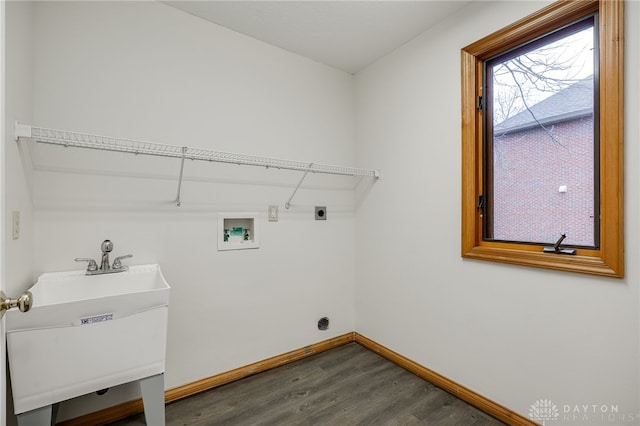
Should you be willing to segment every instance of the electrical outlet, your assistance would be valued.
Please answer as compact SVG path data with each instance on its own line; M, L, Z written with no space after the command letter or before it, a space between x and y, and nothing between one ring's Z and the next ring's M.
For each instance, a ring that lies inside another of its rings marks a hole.
M268 218L269 222L277 222L278 220L278 206L276 205L270 205L268 208Z
M20 212L18 211L13 211L12 214L12 236L13 240L15 240L19 239L20 233Z
M315 209L315 220L326 220L326 210L327 210L326 206L316 206Z

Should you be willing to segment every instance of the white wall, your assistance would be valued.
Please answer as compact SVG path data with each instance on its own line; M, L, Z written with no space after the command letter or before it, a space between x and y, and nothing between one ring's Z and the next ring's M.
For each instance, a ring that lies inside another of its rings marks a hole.
M356 75L357 157L359 163L380 166L382 179L363 201L356 215L356 330L366 336L525 416L536 399L550 399L563 409L565 404L617 404L621 413L640 415L639 396L638 264L639 162L638 92L640 2L627 2L625 152L626 278L617 280L461 259L460 254L460 165L461 159L460 112L460 49L542 7L545 3L521 2L474 2L429 31ZM597 414L564 424L604 424ZM615 424L629 424L628 420L616 419Z
M24 167L29 161L28 153L21 151L22 147L14 142L14 123L15 119L31 120L33 93L32 87L33 67L33 4L22 2L5 2L4 31L5 50L4 55L4 114L1 118L4 122L2 139L3 163L0 167L3 174L1 181L4 186L4 193L2 218L3 222L1 249L2 273L1 277L6 295L16 298L32 284L33 227L31 193L32 172L30 167ZM12 211L20 211L21 230L19 239L12 240ZM6 411L0 408L0 424L4 424L5 420L12 421L11 414L5 419ZM0 346L2 354L0 359L4 360L5 350L4 340ZM2 393L0 403L4 408L5 398ZM8 412L12 411L12 404L9 397Z
M287 211L284 206L302 173L186 162L181 208L175 206L179 160L31 145L34 170L35 245L34 250L34 273L83 268L72 260L76 257L98 257L100 242L107 237L115 243L113 255L132 253L131 264L159 263L172 289L165 387L175 387L354 330L354 226L353 179L348 177L309 176ZM34 125L252 154L348 165L355 163L352 76L257 41L155 2L41 2L35 7L34 58ZM257 212L261 223L260 248L256 250L217 252L217 212ZM70 418L137 396L137 387L124 386L101 397L90 396L61 405L60 420ZM268 223L266 215L268 204L280 205L280 222ZM313 205L328 205L327 222L313 220ZM330 316L330 330L317 331L317 319Z
M5 286L7 294L15 297L30 286L32 275L32 235L31 168L22 166L29 161L28 153L21 154L22 147L14 141L14 121L19 118L23 120L30 120L32 116L33 91L32 87L33 67L32 31L33 27L33 4L26 2L6 2L6 29L5 76L6 82L5 115L4 154L3 175L5 187L5 210L4 214L6 234L3 234L5 254L4 261ZM19 211L22 224L20 238L13 241L11 233L12 211Z

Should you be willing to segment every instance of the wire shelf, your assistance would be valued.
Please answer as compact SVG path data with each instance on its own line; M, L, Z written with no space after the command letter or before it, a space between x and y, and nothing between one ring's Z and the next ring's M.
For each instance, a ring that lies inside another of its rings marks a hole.
M171 145L75 132L27 125L15 122L15 139L25 138L41 143L72 147L155 156L169 157L181 159L181 163L177 194L175 202L177 206L181 206L181 191L185 159L253 166L300 171L305 172L285 206L289 209L291 200L309 172L338 175L355 176L367 176L379 179L379 170L348 167L333 165L249 155L182 146Z
M118 152L178 158L270 168L349 176L368 176L377 178L379 174L376 170L341 166L249 155L198 148L187 147L126 139L32 126L16 124L16 138L25 137L40 143Z

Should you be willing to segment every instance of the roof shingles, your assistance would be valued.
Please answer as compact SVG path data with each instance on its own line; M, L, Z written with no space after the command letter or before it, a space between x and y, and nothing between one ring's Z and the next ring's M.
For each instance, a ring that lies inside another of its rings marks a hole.
M555 94L530 107L529 110L525 110L494 126L494 133L499 134L504 134L510 132L524 130L532 127L539 126L538 122L545 124L549 124L561 121L565 121L591 115L593 111L594 100L593 95L593 75L577 82Z

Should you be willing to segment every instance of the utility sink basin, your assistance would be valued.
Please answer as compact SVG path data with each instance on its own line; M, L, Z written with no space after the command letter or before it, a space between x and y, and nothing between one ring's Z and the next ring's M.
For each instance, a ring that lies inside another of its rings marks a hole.
M157 265L130 266L128 271L110 274L86 276L84 271L77 271L42 274L29 290L33 296L32 310L24 313L9 310L6 315L7 343L15 413L18 414L106 388L164 373L167 332L168 305L170 288Z

